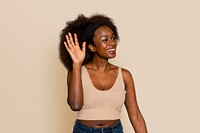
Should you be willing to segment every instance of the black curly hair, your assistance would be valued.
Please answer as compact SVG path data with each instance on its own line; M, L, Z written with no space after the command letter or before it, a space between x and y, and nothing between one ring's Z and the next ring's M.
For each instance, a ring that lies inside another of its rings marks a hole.
M89 50L88 45L90 44L86 39L85 35L85 31L88 26L92 24L99 23L105 23L102 25L105 25L109 27L113 32L113 33L116 37L117 40L119 40L119 36L118 33L117 28L114 24L113 19L105 15L99 14L94 14L89 17L84 16L86 15L80 14L79 14L77 18L75 20L67 22L65 27L61 32L60 36L59 49L59 57L62 63L65 67L65 68L69 70L72 69L72 60L68 52L65 47L64 42L65 41L66 43L66 39L65 35L67 35L69 31L72 35L75 33L77 34L78 40L81 49L82 47L82 43L86 41L86 56L84 60L82 65L84 65L92 61L94 54L93 52Z

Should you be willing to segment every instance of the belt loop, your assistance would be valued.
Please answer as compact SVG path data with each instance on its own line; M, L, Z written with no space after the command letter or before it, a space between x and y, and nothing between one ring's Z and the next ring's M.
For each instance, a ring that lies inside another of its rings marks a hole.
M113 131L114 126L111 127L113 133L114 133L114 129Z
M77 122L77 120L75 120L73 126L74 128Z
M104 133L104 128L101 128L101 133Z

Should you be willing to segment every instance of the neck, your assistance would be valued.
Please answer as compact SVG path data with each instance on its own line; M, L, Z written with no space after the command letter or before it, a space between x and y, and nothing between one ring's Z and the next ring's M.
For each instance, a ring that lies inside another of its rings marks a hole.
M90 64L91 68L96 71L101 72L105 72L108 68L110 64L108 61L108 60L103 59L105 60L100 59L96 59L94 58L92 62Z

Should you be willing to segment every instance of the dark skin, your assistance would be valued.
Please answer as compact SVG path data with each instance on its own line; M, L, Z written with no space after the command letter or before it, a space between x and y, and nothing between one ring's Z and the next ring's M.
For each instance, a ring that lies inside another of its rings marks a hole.
M95 53L93 60L89 63L85 65L90 77L92 82L96 89L102 91L106 91L110 89L115 82L118 72L118 67L108 62L108 59L114 58L116 55L117 39L116 41L115 36L110 28L106 26L101 26L95 31L93 39L94 43L88 46L91 51ZM68 103L72 110L77 111L81 110L83 103L83 90L81 76L81 69L83 61L85 57L85 51L86 45L85 41L82 45L82 49L80 49L77 37L74 33L74 42L72 35L70 34L66 35L67 43L65 41L65 46L71 57L73 61L73 67L72 71L68 71L67 81L68 89ZM122 74L125 86L126 93L125 102L125 106L127 110L130 121L136 133L147 133L146 125L143 117L140 111L137 103L135 89L134 82L133 78L131 74L128 70L122 68ZM82 123L88 126L96 128L107 127L114 125L121 120L118 119L114 120L78 120Z

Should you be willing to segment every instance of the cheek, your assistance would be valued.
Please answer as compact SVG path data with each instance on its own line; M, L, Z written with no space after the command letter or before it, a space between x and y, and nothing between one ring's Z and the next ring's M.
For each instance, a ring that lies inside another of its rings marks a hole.
M100 45L99 46L103 48L107 47L108 45L108 43L100 43Z
M96 46L96 50L101 50L105 49L107 45L104 43L100 43L96 44L95 48Z

